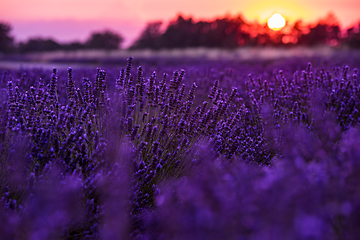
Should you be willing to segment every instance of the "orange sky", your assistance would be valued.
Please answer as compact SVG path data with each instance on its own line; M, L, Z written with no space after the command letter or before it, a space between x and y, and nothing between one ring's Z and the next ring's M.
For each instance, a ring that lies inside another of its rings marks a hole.
M85 40L92 31L107 28L121 33L126 39L125 45L129 45L140 33L147 21L162 20L167 21L175 18L180 12L185 16L191 16L195 19L211 19L215 17L221 17L227 14L236 15L240 13L249 21L257 20L264 23L275 11L283 14L285 18L291 22L297 19L302 19L306 22L311 22L325 16L330 12L334 13L344 28L360 20L360 0L258 0L245 1L235 0L147 0L34 0L0 0L0 21L9 22L13 27L12 35L18 40L23 40L29 37L39 36L46 37L52 37L58 41Z

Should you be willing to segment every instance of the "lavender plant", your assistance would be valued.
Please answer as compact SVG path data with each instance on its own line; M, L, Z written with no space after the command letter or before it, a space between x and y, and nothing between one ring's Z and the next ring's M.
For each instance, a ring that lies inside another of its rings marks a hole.
M3 230L8 238L66 238L79 239L94 238L117 239L146 237L151 239L186 238L204 238L255 239L278 238L350 239L356 232L358 200L356 184L357 154L355 146L359 120L359 82L356 68L351 74L349 66L314 69L310 62L305 69L292 75L282 70L256 77L225 66L219 73L214 66L195 69L174 71L171 77L165 72L159 79L155 71L147 76L143 67L132 69L133 59L129 57L127 67L116 73L98 68L95 73L85 70L81 72L85 77L79 78L79 73L69 68L66 75L54 69L50 78L41 70L26 71L26 73L4 72L1 83L0 126L0 175L3 206L0 217L10 216ZM274 215L280 216L279 220L269 224ZM46 229L39 227L45 221L48 225ZM109 76L116 80L108 84ZM29 222L36 215L36 222Z

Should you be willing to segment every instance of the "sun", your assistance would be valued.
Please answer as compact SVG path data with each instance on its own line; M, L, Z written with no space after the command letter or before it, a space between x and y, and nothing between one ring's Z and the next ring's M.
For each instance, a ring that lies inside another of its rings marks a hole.
M269 28L275 31L277 31L284 27L286 22L284 17L280 14L279 13L275 13L268 19L267 23Z

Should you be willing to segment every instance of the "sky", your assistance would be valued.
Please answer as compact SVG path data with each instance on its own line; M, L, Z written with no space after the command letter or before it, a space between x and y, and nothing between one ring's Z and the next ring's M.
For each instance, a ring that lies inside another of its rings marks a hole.
M300 18L305 22L313 22L324 17L330 12L334 13L342 27L348 27L360 21L360 0L254 0L248 1L240 0L142 0L35 0L0 0L0 22L8 22L13 28L11 33L17 41L23 41L31 37L50 37L62 43L78 40L83 41L87 39L92 32L108 29L120 34L125 37L124 47L129 46L140 34L148 22L162 20L165 24L181 14L185 17L191 17L195 20L210 20L216 17L223 17L227 15L234 16L241 14L246 20L264 22L274 13L281 13L290 23Z

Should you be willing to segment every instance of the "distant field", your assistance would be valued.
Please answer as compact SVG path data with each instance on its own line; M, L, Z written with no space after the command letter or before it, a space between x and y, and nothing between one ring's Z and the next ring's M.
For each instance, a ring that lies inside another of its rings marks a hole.
M38 53L33 53L22 55L4 56L0 57L0 68L13 69L24 67L29 68L37 67L50 68L54 67L55 62L58 69L69 67L68 66L70 62L72 66L96 66L100 64L116 64L122 62L130 56L136 59L150 60L155 59L182 61L193 60L211 61L216 60L235 61L242 62L262 60L266 61L294 57L303 57L307 58L320 57L326 59L346 59L350 58L355 59L360 58L360 51L348 49L336 49L324 46L322 47L306 48L302 47L294 48L242 48L230 50L218 49L194 48L184 49L162 50L157 51L151 50L117 50L113 51L95 50L82 50L69 52L67 51L61 51Z

